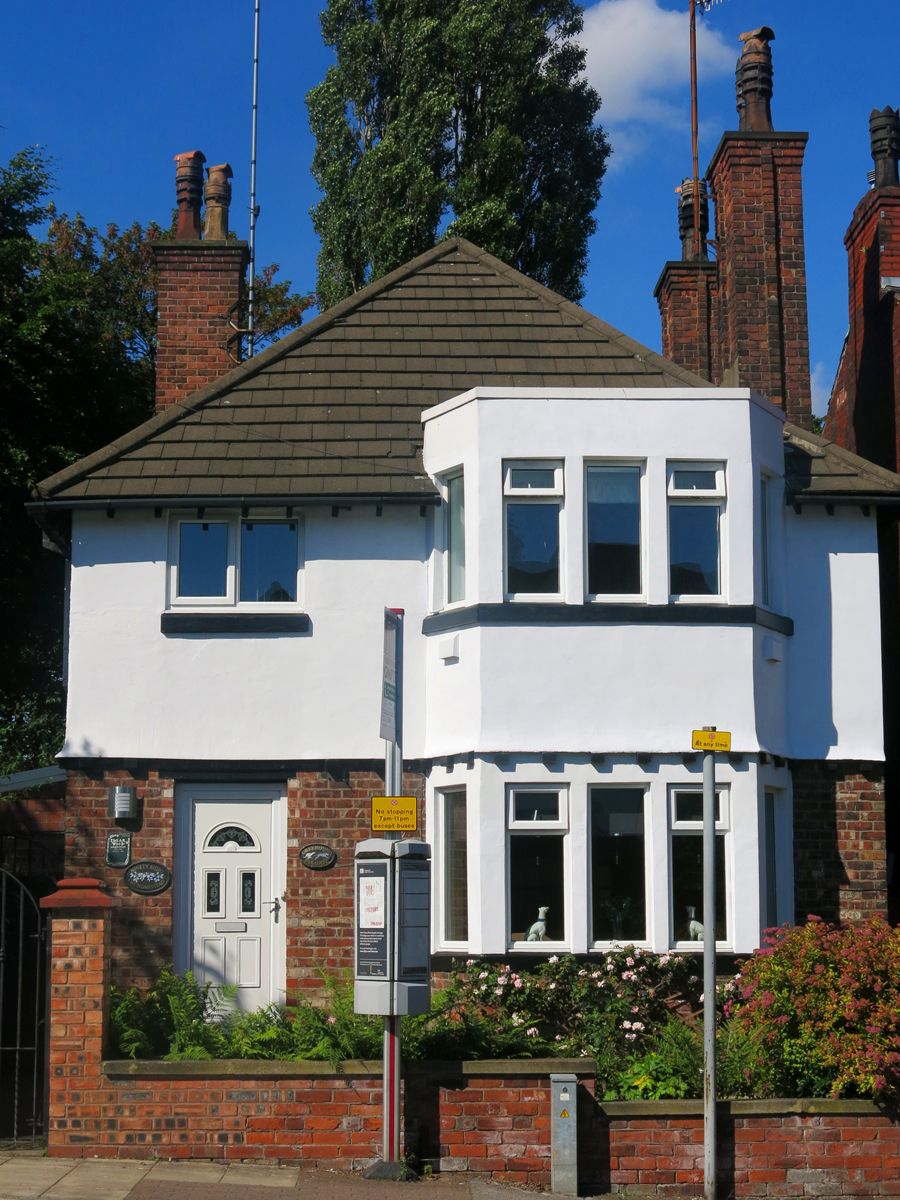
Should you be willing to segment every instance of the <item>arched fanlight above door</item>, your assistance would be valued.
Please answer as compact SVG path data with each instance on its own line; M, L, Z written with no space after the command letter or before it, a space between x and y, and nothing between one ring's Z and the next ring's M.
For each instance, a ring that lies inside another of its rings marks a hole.
M245 827L232 823L219 825L212 831L207 839L205 847L206 851L247 852L259 852L260 848L256 839Z

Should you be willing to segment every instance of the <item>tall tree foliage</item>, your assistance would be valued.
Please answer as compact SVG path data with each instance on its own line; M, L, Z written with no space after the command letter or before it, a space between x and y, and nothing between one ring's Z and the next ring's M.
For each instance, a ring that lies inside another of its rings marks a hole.
M610 147L596 119L601 99L582 77L586 55L575 39L582 29L582 8L571 0L330 0L321 18L324 41L335 51L336 62L307 97L311 127L318 141L312 171L324 195L311 214L321 240L317 292L323 310L435 244L443 225L445 236L464 236L572 300L581 299L595 209Z
M46 202L53 186L48 160L34 148L16 155L0 173L0 571L4 586L0 591L0 774L50 763L63 742L64 696L62 673L63 600L65 564L62 556L42 550L40 531L24 508L34 483L111 441L153 414L156 343L156 273L150 242L173 234L153 224L120 230L112 224L103 235L78 216L71 220ZM290 281L275 281L276 265L265 269L257 283L259 346L298 324L315 297L290 294ZM46 235L40 240L31 230L46 223Z

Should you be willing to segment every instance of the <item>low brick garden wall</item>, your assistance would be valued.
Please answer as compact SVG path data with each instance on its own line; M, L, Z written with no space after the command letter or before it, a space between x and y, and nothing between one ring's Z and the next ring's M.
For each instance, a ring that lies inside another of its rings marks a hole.
M197 1158L288 1160L347 1169L368 1165L378 1154L381 1141L381 1063L349 1061L336 1070L327 1064L250 1061L174 1062L103 1061L109 993L109 898L93 879L67 880L42 906L51 910L49 1154L68 1157ZM404 1149L438 1170L473 1172L486 1178L543 1186L550 1184L550 1072L576 1073L580 1190L587 1195L697 1196L702 1190L702 1113L700 1101L608 1102L595 1099L592 1059L406 1064L403 1099ZM719 1197L900 1196L900 1114L867 1101L781 1100L719 1103Z

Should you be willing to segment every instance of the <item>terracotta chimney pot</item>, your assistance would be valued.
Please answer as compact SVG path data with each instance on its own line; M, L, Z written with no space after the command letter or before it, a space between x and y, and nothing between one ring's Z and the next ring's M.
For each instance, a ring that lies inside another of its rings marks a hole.
M227 240L228 236L229 206L231 201L232 189L229 181L234 175L229 163L206 167L208 177L204 188L205 212L205 240Z
M776 36L770 27L764 26L739 36L743 44L742 56L737 62L736 77L737 109L739 114L739 131L773 131L770 102L773 92L773 74L771 49L769 44Z
M201 220L200 215L203 185L203 163L207 160L201 151L179 153L173 158L176 163L176 188L178 208L178 218L175 238L197 240L201 239Z

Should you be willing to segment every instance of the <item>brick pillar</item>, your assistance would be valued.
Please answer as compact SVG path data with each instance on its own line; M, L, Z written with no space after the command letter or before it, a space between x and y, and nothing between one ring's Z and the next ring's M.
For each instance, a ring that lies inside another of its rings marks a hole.
M184 238L152 243L158 269L158 342L156 366L156 408L159 412L184 399L223 376L237 364L239 344L229 322L230 310L242 300L245 273L250 258L246 242L205 241ZM232 316L236 325L241 325L240 313L237 309Z
M810 913L832 922L857 922L876 916L887 917L885 802L883 765L825 761L794 761L792 765L794 838L795 919L803 924Z
M719 383L719 361L717 337L717 265L705 259L667 261L654 291L659 307L662 326L662 353L665 358L714 383Z
M101 1087L101 1068L109 998L108 982L110 898L96 878L61 879L57 892L40 900L41 908L50 910L49 928L51 941L49 1057L50 1075L48 1148L51 1156L79 1157L116 1154L115 1147L100 1148L102 1123L99 1106L91 1103L90 1094Z
M721 383L726 386L749 386L784 408L789 420L807 429L811 425L811 400L801 173L807 133L748 130L725 132L707 172L714 200L718 267L718 339L721 357Z

